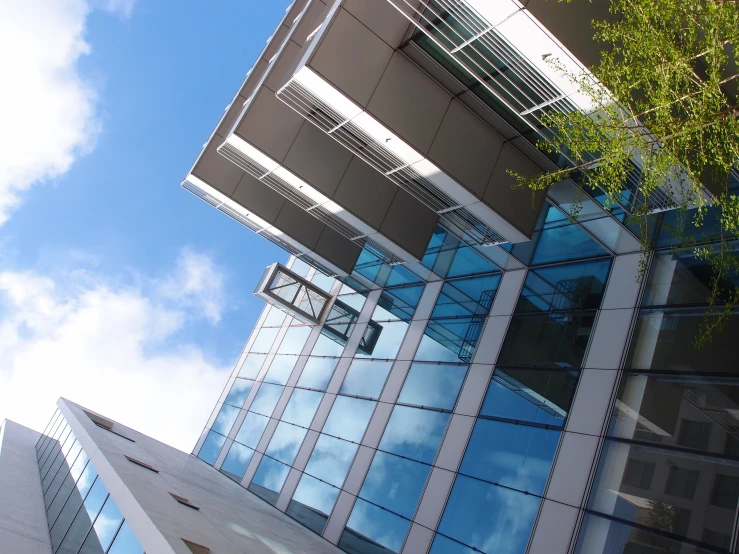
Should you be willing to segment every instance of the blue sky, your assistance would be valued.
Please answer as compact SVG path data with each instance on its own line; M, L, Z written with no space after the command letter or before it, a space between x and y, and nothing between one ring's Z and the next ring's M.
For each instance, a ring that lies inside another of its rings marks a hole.
M186 450L190 450L263 306L251 293L263 267L288 255L179 188L181 181L287 7L289 1L221 0L209 2L170 0L55 0L51 9L45 0L31 0L0 8L0 69L14 83L0 91L0 118L11 123L4 129L6 160L0 166L0 264L0 344L0 415L39 429L52 412L55 398L62 395Z

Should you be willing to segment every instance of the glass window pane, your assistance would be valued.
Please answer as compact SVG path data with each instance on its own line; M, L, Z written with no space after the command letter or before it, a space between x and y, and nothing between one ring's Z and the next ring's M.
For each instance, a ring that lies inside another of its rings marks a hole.
M264 456L257 470L251 483L248 488L253 492L262 498L273 504L275 503L283 486L289 472L290 467L266 456Z
M430 550L429 554L477 554L479 551L473 549L440 534L436 534Z
M398 402L451 410L453 409L468 369L468 365L461 365L422 363L417 362L412 364L400 394Z
M396 358L398 352L408 327L408 323L404 321L388 321L379 323L380 332L376 343L370 352L357 351L356 357L376 358L385 359L392 359Z
M321 333L311 353L314 356L327 356L336 357L340 356L344 349L344 345L339 343L325 335Z
M394 512L407 518L412 518L429 473L431 466L423 464L378 451L375 455L359 494L360 497Z
M362 396L372 398L378 398L383 388L393 362L389 361L363 360L354 360L351 365L347 374L345 377L339 392L343 394Z
M640 310L633 335L625 368L648 370L659 370L681 372L719 372L736 373L739 366L739 343L736 339L739 335L739 319L736 315L728 320L724 329L718 333L712 333L713 341L709 348L696 349L693 341L697 336L706 312L705 308L673 308L669 309L644 309ZM715 316L708 315L709 321Z
M516 313L535 313L569 310L584 310L600 308L611 264L611 258L607 259L561 265L529 270L520 296L516 308Z
M380 554L387 551L399 553L410 525L409 521L358 498L355 504L345 530L340 539L339 548L349 552ZM376 548L375 544L379 544L388 550L383 550Z
M286 384L298 359L298 357L294 355L276 355L271 363L268 371L264 378L265 382L282 385Z
M333 509L339 493L339 489L318 480L307 474L303 474L286 512L290 516L318 534L322 534L329 516Z
M277 351L280 354L300 354L312 329L312 326L298 326L294 327L290 327L284 337Z
M127 522L124 522L120 530L116 536L112 546L108 552L108 554L144 554L143 550Z
M560 436L560 431L481 419L477 419L460 468L461 473L525 492L539 495L543 493Z
M215 462L225 441L226 437L210 430L198 454L198 457L212 466Z
M266 358L266 354L257 354L249 353L246 357L239 372L239 377L250 379L256 379L261 368Z
M54 550L57 548L62 540L82 505L83 500L89 492L96 481L97 474L91 462L88 464L77 483L77 493L73 489L70 494L64 501L65 503L61 509L58 516L55 520L49 518L48 522L52 523L50 534L51 543ZM89 527L89 516L88 518L88 529Z
M293 463L307 432L305 428L300 427L284 422L280 422L277 427L266 451L267 455L289 465Z
M410 320L413 316L424 290L425 285L414 285L383 290L379 298L373 314L372 319L376 321Z
M322 393L314 391L295 389L292 394L281 419L284 421L305 427L309 427L320 403L323 397Z
M493 275L486 275L460 279L445 282L437 299L431 315L431 319L476 316L486 316L491 308L501 277L500 273Z
M319 390L325 390L330 380L336 366L338 362L338 358L320 358L310 357L302 371L298 383L299 387L309 388Z
M538 314L514 315L509 326L498 360L499 365L531 365L562 367L580 367L588 344L595 318L594 312L557 312L546 314Z
M365 294L357 293L350 294L342 294L338 299L358 312L361 312L366 300ZM342 289L342 293L347 286L346 286Z
M61 511L75 487L74 479L67 473L65 478L55 497L54 497L49 506L47 512L47 520L50 527L51 527L59 515Z
M256 448L260 440L264 430L270 418L253 412L248 412L236 436L235 440L251 448Z
M443 337L438 336L434 328L430 329L428 327L421 341L414 358L415 360L424 361L453 362L460 363L460 349L458 344L443 341Z
M294 258L292 263L290 266L290 270L298 275L302 277L306 277L308 272L312 268L306 262L299 258Z
M283 311L278 308L273 306L269 310L269 312L263 323L263 327L280 327L283 323L285 319L287 314Z
M259 332L254 342L251 347L250 352L261 353L269 353L273 343L279 331L279 328L262 328Z
M225 403L240 408L246 399L253 385L254 381L240 378L236 378L225 400Z
M710 526L712 531L732 536L739 497L739 462L696 454L606 440L588 504L588 508L651 528L697 541L703 540L703 530ZM679 468L685 479L681 485L673 468ZM689 477L689 472L697 472L697 476Z
M620 522L607 519L591 514L585 514L579 535L575 554L638 554L642 552L646 554L656 553L683 554L709 554L709 551L700 547L658 534Z
M249 409L252 411L263 415L270 416L277 404L284 388L284 386L266 383L262 383Z
M403 406L395 406L378 448L390 452L409 458L430 464L434 460L449 419L450 414L435 411Z
M220 470L228 476L238 482L242 479L247 466L253 456L254 450L236 442L233 442Z
M735 378L694 375L625 373L620 383L614 411L612 415L608 434L612 436L703 451L739 459L739 439L735 437L736 414L739 414L739 379Z
M321 434L314 448L306 468L305 472L334 486L341 487L354 458L358 446L343 440Z
M439 526L439 532L487 554L503 552L507 554L524 554L539 506L540 498L515 491L464 476L458 475L456 479Z
M362 399L337 396L324 426L322 432L328 434L354 442L360 443L373 412L376 402Z
M212 425L213 430L227 437L240 411L238 408L223 404L217 416Z
M80 554L96 554L105 552L112 542L123 520L123 517L114 501L109 495L107 501L96 519L92 529L79 553Z
M311 280L311 282L315 285L327 292L330 292L335 280L333 278L326 275L317 270Z
M502 368L496 368L479 414L562 427L572 402L579 375L578 371Z

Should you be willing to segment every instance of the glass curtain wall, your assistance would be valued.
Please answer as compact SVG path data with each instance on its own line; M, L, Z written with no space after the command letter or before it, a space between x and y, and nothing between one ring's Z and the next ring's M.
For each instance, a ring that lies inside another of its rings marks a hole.
M143 550L104 484L61 413L57 411L36 446L52 550L56 554L144 554Z

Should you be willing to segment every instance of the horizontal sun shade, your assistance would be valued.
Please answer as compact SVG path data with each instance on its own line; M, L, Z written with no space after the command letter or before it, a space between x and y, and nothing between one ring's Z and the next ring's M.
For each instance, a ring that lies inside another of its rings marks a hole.
M340 92L305 65L298 70L277 93L278 98L400 187L446 220L455 234L476 244L487 246L509 242L521 242L529 239L522 233L452 178L368 113L356 106Z

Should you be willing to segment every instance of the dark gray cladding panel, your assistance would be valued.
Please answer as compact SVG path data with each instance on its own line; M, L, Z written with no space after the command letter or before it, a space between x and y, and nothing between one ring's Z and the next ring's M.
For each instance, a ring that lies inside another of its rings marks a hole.
M302 209L291 202L287 201L280 212L275 222L276 227L286 234L312 250L314 249L319 238L325 227L320 221Z
M241 169L224 158L217 152L217 148L223 140L219 137L215 136L208 145L192 171L193 174L219 191L227 196L231 196L236 189L244 173Z
M386 215L393 198L398 190L397 186L375 169L360 159L355 157L350 164L334 196L335 201L376 229L378 229Z
M312 68L361 106L366 106L393 54L393 49L346 10L339 9L330 27L322 38L310 64ZM378 3L385 0L372 0L372 3Z
M409 26L409 21L388 1L358 0L345 0L343 7L390 46L395 48L399 46Z
M329 197L333 197L346 170L353 157L352 153L337 141L313 124L306 123L300 130L285 159L284 166L321 192Z
M453 100L447 112L430 150L429 159L477 196L482 197L504 140L458 100Z
M277 98L273 92L263 87L258 91L247 112L238 125L235 131L237 135L278 162L282 162L302 125L306 123L303 117Z
M452 95L400 52L396 52L369 102L368 110L393 131L422 153L427 154L452 99Z
M609 17L608 9L610 2L606 0L574 0L568 3L551 0L528 0L525 5L537 19L585 65L589 67L599 61L599 54L605 44L596 42L592 39L593 33L591 21L595 19L604 19Z
M431 238L432 233L438 221L438 215L404 191L399 189L380 228L383 234L419 259L422 259Z
M530 190L514 189L515 179L506 172L511 170L526 176L533 176L541 172L515 149L509 144L505 144L497 161L483 198L484 202L505 218L522 232L530 237L533 233L541 206L545 196L544 191L537 191L535 205L532 209Z
M275 222L280 212L287 201L284 197L249 174L245 173L232 197L234 201L252 212L261 218L271 223Z
M361 248L357 245L339 234L329 227L325 227L314 250L318 254L338 267L348 274L352 272L361 252Z

